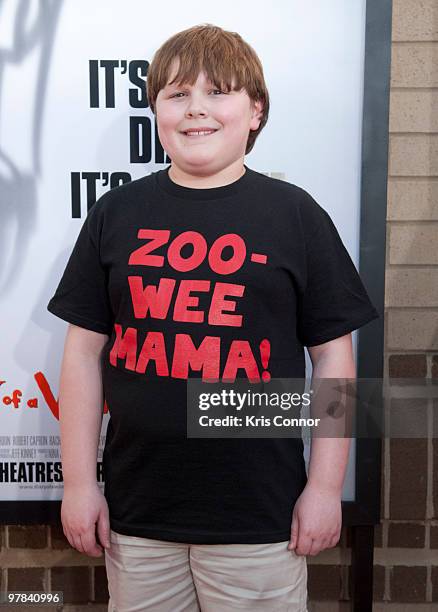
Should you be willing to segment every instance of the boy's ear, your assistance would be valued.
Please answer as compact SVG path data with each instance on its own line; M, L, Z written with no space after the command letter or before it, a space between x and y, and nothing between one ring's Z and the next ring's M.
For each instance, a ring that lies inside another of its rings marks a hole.
M254 119L258 119L258 125L257 125L252 129L258 129L261 120L263 115L263 111L264 107L262 101L256 100L257 101L253 101L252 105L253 109L252 118Z

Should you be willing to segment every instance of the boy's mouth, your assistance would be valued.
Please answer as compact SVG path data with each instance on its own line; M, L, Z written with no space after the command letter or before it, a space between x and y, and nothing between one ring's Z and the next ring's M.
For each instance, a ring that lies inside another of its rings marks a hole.
M182 134L190 138L200 138L211 135L219 130L205 130L193 131L191 130L186 132L182 132Z

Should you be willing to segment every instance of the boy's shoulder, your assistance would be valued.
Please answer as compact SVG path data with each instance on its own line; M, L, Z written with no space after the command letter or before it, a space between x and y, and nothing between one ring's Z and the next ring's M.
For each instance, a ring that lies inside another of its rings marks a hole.
M126 215L129 211L143 202L149 190L153 188L152 175L146 175L137 179L131 180L109 189L102 194L91 207L88 216L101 220L104 218L113 219L117 219L119 215Z
M303 191L299 186L280 177L281 173L274 173L270 174L266 172L258 171L250 169L253 179L257 186L275 192L291 196L299 197L301 191Z
M147 189L152 187L153 183L152 178L153 173L146 175L139 178L127 181L117 186L111 188L104 192L97 200L94 206L98 205L101 209L109 206L116 201L129 201L136 197L142 197Z
M286 206L295 208L303 220L311 223L329 215L326 211L305 188L281 178L260 172L255 172L257 184L257 186L264 194L269 193L270 197L274 197L277 202L283 202Z

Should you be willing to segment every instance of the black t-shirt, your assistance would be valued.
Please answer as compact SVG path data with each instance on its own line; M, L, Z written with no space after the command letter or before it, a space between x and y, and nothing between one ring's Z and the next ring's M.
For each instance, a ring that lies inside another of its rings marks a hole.
M305 378L304 346L319 345L346 334L380 316L370 301L354 265L328 213L302 188L259 173L245 166L245 173L235 182L221 187L197 189L177 185L168 177L168 167L111 190L99 198L86 217L57 290L46 308L69 323L110 336L101 354L103 389L110 414L103 458L105 489L112 529L122 534L189 543L266 543L289 540L293 507L307 480L301 438L186 438L186 397L188 377L257 379L266 368L272 377ZM262 353L268 345L268 365L264 368Z

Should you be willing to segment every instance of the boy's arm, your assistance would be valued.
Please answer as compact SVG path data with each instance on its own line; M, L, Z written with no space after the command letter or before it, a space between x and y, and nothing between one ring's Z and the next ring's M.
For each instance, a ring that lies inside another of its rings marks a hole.
M307 483L296 503L293 511L289 549L294 549L297 555L315 555L327 548L334 547L339 540L342 524L341 494L348 460L350 439L342 437L322 437L312 437ZM353 353L351 334L347 334L332 341L313 347L308 347L313 366L312 380L317 379L337 378L342 379L356 377L356 372ZM326 407L323 396L321 406L311 405L311 415L317 417L319 411L324 411Z
M61 519L64 533L71 545L79 551L93 557L102 556L102 546L110 547L110 526L108 504L97 483L97 450L103 414L103 393L100 360L101 351L109 336L69 324L62 363L59 394L61 446L64 491L61 509Z
M311 446L308 473L308 484L316 486L321 490L327 490L341 495L347 465L351 439L340 437L331 438L327 437L314 437L311 442ZM319 346L308 347L313 366L312 379L338 378L343 379L356 377L356 369L354 359L351 333ZM322 406L322 411L326 407Z
M103 395L100 362L100 353L109 336L69 324L67 332L61 369L59 397L62 467L63 471L64 487L83 487L89 485L97 485L96 469L98 443L103 414Z

